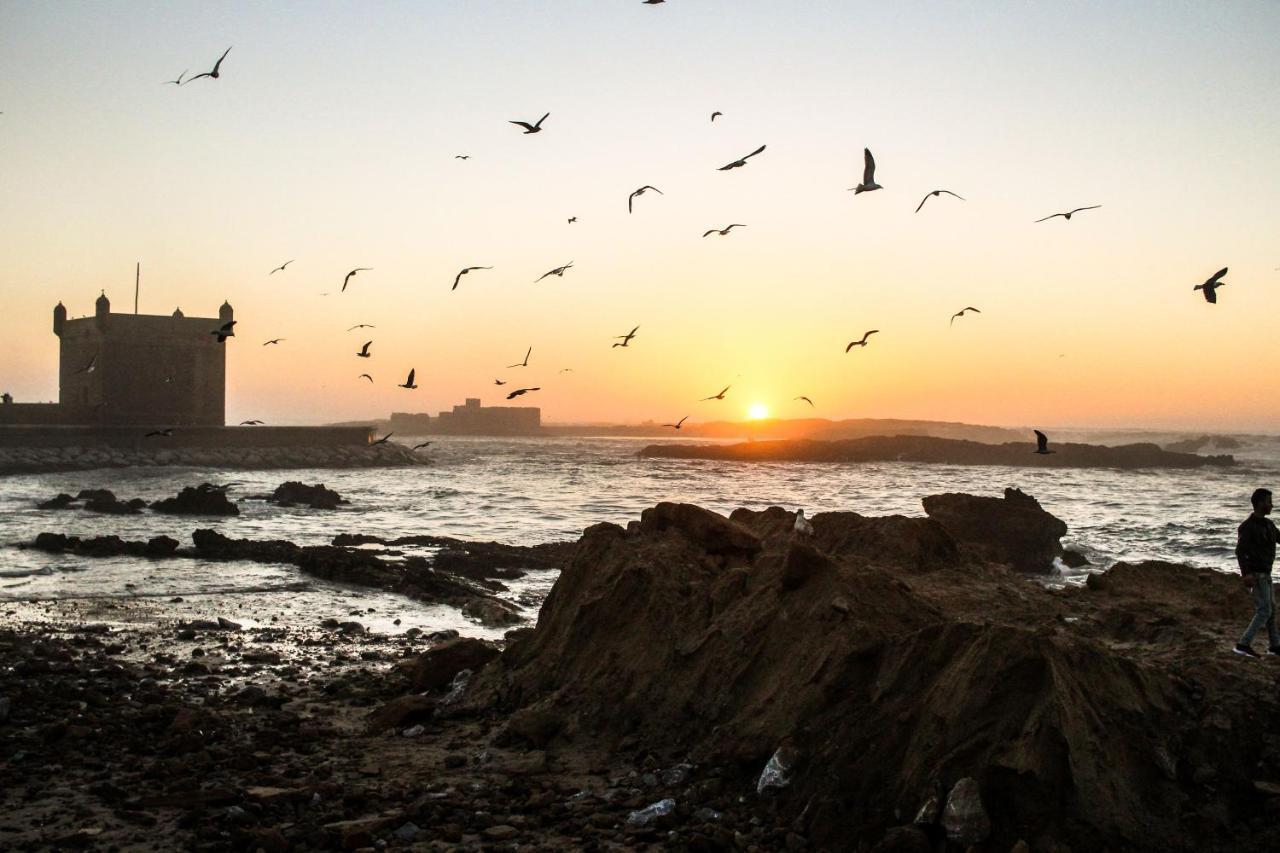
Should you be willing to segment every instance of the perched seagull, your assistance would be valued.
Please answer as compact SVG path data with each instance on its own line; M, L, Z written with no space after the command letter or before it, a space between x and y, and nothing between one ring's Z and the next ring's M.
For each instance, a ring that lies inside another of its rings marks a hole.
M507 366L508 368L521 367L527 367L529 358L531 354L531 345L527 351L526 355L521 363L511 365Z
M416 445L411 449L414 451L425 448L431 445L433 441L428 441Z
M702 398L701 402L702 401L717 400L723 400L726 393L732 386L726 386L717 394L711 396L707 398Z
M506 399L510 400L530 392L540 390L540 387L533 387L529 388L522 388L511 391L513 392L508 393Z
M745 166L748 159L764 151L766 146L762 145L749 154L737 160L731 162L724 166L718 168L719 171L725 171Z
M220 65L232 47L229 47L217 61L213 69L209 72L201 73L187 79L184 83L189 83L197 79L205 77L216 79L220 77Z
M265 425L263 421L256 419L243 421L239 425Z
M849 343L846 347L845 353L847 353L855 346L865 347L867 345L869 336L878 333L879 330L870 330L865 332L861 339Z
M456 289L462 276L474 270L484 270L491 269L494 267L488 266L471 266L462 269L456 276L451 291Z
M415 369L410 369L406 382L397 386L403 388L411 390L416 389L418 386L414 383L415 373Z
M854 191L855 195L865 192L882 189L881 185L875 183L875 163L873 155L868 148L864 148L864 169L862 182L854 188L849 188L849 190Z
M374 445L385 444L394 434L394 432L390 432L382 438L373 441L369 444Z
M350 331L362 328L375 328L377 327L369 324L358 324L349 328L347 331L350 332Z
M677 423L673 424L663 424L662 427L669 427L678 430L682 428L683 423L687 420L688 416L686 415L680 419Z
M1072 215L1082 211L1100 208L1102 205L1093 205L1074 209L1068 212L1054 214L1034 221L1037 223L1060 216L1069 221Z
M96 368L96 363L98 356L96 352L85 367L77 371L77 373L86 374L94 372Z
M357 357L366 358L370 358L372 353L369 353L369 348L374 341L368 341L363 345L361 350L356 353Z
M374 380L371 375L367 374L360 374L357 378L364 378L368 380L372 384Z
M727 236L729 234L730 230L736 227L747 227L743 224L731 224L722 229L713 228L705 232L702 236L704 238L714 233L717 233L723 236Z
M644 185L629 195L628 202L628 212L632 213L632 205L634 198L643 195L648 190L652 190L660 194L664 194L661 190L649 185Z
M163 82L165 85L170 84L181 85L183 76L187 73L187 69L183 71L176 80Z
M1219 280L1227 273L1228 268L1224 267L1204 282L1204 283L1194 286L1193 290L1203 290L1203 294L1206 301L1211 304L1216 304L1217 299L1216 294L1216 289L1227 284Z
M954 319L963 317L966 312L983 313L975 307L969 306L964 308L952 315L949 322L949 326L954 323Z
M144 438L159 437L172 437L174 432L173 428L166 428L152 431L144 435Z
M812 407L816 406L811 399L806 396L802 395L792 399L797 400L803 400L807 402Z
M349 280L359 272L362 271L369 271L373 268L356 268L351 271L345 276L342 288L340 292L344 292L348 284Z
M1045 455L1057 452L1048 449L1048 438L1044 433L1038 430L1033 430L1034 433L1037 439L1037 448L1033 453Z
M619 343L613 343L611 347L626 347L629 345L629 341L634 338L640 326L636 326L624 336L615 336L622 341Z
M467 160L470 159L470 155L455 155L455 159Z
M576 215L569 218L568 218L567 222L568 224L572 224L577 222L577 218Z
M234 335L233 328L237 321L231 320L209 333L217 337L217 344L224 344L226 339Z
M711 115L710 119L711 123L715 121L716 117L724 115L719 111L714 111Z
M531 134L540 132L542 122L549 116L549 112L548 112L534 124L531 125L523 121L508 121L510 123L523 127L525 134Z
M942 189L932 191L926 194L914 212L918 213L930 197L936 197L944 193L952 196L962 201L966 200L957 194L949 190Z
M279 338L277 339L272 339L264 342L263 346L272 345L278 345L282 341L286 339Z
M503 380L497 379L495 379L494 382L495 386L501 386L507 384L507 382Z
M278 271L283 271L289 264L293 262L293 258L278 267L272 270L269 274L273 274Z
M554 275L562 278L565 271L573 266L573 262L572 261L567 264L553 269L545 273L533 282L537 283L549 276Z
M811 536L814 531L813 525L805 518L804 509L798 509L793 527L794 534L804 536Z

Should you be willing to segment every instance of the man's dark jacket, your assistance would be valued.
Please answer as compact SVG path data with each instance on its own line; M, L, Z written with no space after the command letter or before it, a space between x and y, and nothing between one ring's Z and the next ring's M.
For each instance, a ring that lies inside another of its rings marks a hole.
M1277 543L1280 539L1280 531L1270 519L1251 514L1238 528L1238 539L1236 549L1237 560L1242 574L1255 573L1270 573L1275 559Z

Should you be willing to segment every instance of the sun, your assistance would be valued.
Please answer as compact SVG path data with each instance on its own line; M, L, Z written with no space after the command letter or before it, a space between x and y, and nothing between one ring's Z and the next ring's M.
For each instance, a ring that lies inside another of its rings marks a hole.
M750 405L747 412L749 419L756 420L767 418L769 413L768 408L764 403L756 402Z

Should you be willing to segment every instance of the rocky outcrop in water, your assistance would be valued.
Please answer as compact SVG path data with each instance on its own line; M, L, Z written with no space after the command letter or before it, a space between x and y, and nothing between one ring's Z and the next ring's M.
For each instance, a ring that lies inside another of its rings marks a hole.
M113 468L164 466L250 470L420 466L432 464L428 457L412 452L408 447L390 442L382 445L329 447L297 446L262 448L149 448L138 450L127 450L105 447L0 447L0 475Z
M38 504L37 508L44 510L59 510L81 508L81 501L85 510L106 514L123 515L140 513L147 505L145 501L136 498L128 501L121 501L109 489L86 489L81 491L74 497L63 492L49 500Z
M757 441L728 445L661 444L647 446L640 453L642 457L697 459L752 462L765 461L836 462L852 463L897 461L917 463L1065 468L1166 468L1181 469L1205 466L1230 466L1236 464L1230 455L1210 456L1171 452L1151 443L1137 443L1111 447L1076 443L1054 443L1052 454L1036 455L1034 443L1013 442L998 445L925 436L898 435L834 441L793 440Z
M1067 534L1067 525L1044 510L1034 498L1015 488L1006 488L1002 499L964 494L944 494L923 498L924 509L956 542L975 550L979 559L990 562L1010 565L1019 571L1042 574L1055 572L1054 561L1065 554L1059 539Z
M239 515L239 508L227 498L225 489L205 482L197 487L184 487L177 496L155 502L151 508L157 512L180 515L206 515L235 516Z
M307 485L297 481L288 481L277 487L271 495L261 497L269 502L288 507L293 506L305 506L313 509L334 510L340 505L348 503L336 491L329 489L323 484Z

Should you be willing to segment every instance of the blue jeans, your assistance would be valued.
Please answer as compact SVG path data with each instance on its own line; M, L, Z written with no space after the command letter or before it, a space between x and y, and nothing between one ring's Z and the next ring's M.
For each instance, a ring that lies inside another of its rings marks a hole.
M1270 574L1254 573L1255 581L1252 592L1255 605L1255 615L1240 640L1241 645L1249 645L1264 623L1267 629L1270 647L1274 649L1280 648L1280 634L1277 630L1272 578Z

